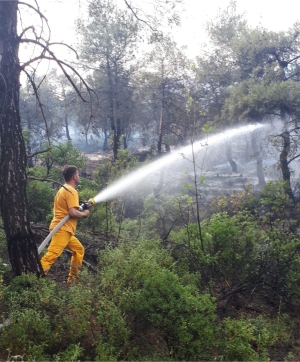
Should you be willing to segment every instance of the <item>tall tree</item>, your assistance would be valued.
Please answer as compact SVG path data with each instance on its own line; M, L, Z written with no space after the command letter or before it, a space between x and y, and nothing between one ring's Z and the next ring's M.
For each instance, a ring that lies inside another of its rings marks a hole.
M79 76L78 72L68 64L58 59L50 48L56 43L51 43L46 31L47 20L40 11L36 2L36 7L26 3L17 1L0 1L0 100L1 104L0 111L0 145L1 149L0 160L0 208L6 236L9 255L14 274L19 275L24 272L33 272L41 276L43 272L39 261L36 244L30 226L26 193L26 184L27 178L26 174L27 160L26 149L22 131L19 107L20 83L20 72L24 71L31 83L38 99L37 89L33 78L35 70L30 73L27 69L43 59L55 61L77 91L77 94L83 98L81 93L72 80L68 71L70 70ZM21 25L21 35L17 34L18 17L18 8L24 6L30 9L39 17L42 25L36 29L34 25L26 26ZM34 45L36 51L25 63L20 63L19 56L19 48L20 44ZM89 92L89 86L81 79ZM41 109L43 104L39 102Z
M117 158L118 150L121 145L121 140L125 133L126 120L130 111L127 106L131 91L129 83L136 54L136 49L140 24L128 10L120 10L113 2L105 0L98 0L90 4L89 9L89 19L87 25L80 21L80 32L82 36L82 56L86 61L85 66L94 71L94 80L99 79L99 84L95 87L101 99L102 113L105 109L106 118L109 120L112 138L112 143L114 158Z
M0 1L0 100L1 104L0 111L0 142L1 146L0 163L0 199L1 215L3 220L7 241L9 255L13 270L18 275L25 271L35 272L39 275L43 274L39 260L35 241L30 226L28 215L26 192L26 172L27 160L25 144L22 133L20 116L19 112L20 66L18 53L19 47L19 38L17 32L17 21L18 1Z
M151 104L152 118L152 123L156 131L157 150L159 154L163 153L163 146L164 144L167 152L172 138L176 139L175 144L178 142L179 136L183 130L188 128L186 115L187 98L187 94L185 90L187 83L187 74L188 62L181 49L178 48L177 44L168 37L164 37L159 42L155 43L152 51L144 57L145 60L139 76L142 81L140 85L144 88L145 96L147 96L146 101ZM139 88L136 92L140 92Z
M300 51L299 44L299 24L295 24L291 29L285 32L274 32L261 28L251 28L246 22L244 17L236 12L235 4L234 2L221 14L215 22L210 24L208 28L211 39L211 48L206 58L199 59L199 67L202 72L201 80L206 93L207 110L217 124L222 124L246 122L264 122L265 118L282 121L283 131L276 135L280 142L280 156L279 161L283 178L288 184L288 193L292 200L293 198L290 182L291 173L289 167L291 160L295 159L296 154L290 153L297 148L296 143L292 148L291 145L299 132L298 127L300 113L299 91L299 67L298 63ZM264 184L261 155L257 151L255 140L252 140L253 154L257 162L257 167L260 183Z
M8 250L13 270L17 276L24 272L35 272L38 276L43 273L38 257L37 251L28 216L28 208L26 194L26 172L27 160L26 149L22 131L19 109L20 72L24 71L32 85L38 99L37 87L34 83L35 64L44 59L54 61L75 89L80 98L85 101L81 92L72 79L69 73L73 73L80 78L85 90L90 94L91 90L75 69L67 63L57 58L51 48L65 44L50 43L50 33L47 20L40 11L36 0L33 5L16 0L0 1L0 122L0 208L7 240ZM26 7L41 19L41 26L36 27L32 24L25 26L20 22L21 34L17 32L18 19L17 19L19 7ZM19 58L19 48L21 44L31 45L35 50L27 61L20 63ZM136 19L137 15L127 0L126 2ZM44 106L38 101L41 111ZM27 70L32 67L32 71Z

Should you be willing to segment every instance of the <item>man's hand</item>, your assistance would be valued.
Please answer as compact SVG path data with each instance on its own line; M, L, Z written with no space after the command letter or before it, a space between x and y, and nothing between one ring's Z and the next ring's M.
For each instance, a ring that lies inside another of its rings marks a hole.
M82 217L87 217L89 215L90 211L87 209L86 209L80 213L85 215Z
M87 204L86 208L87 206L87 209L90 209L93 205L91 202L87 202L86 206Z
M88 209L82 210L84 211L79 211L78 209L74 207L75 208L70 208L69 211L70 216L74 218L75 218L79 219L77 218L87 217L89 214L90 213Z
M90 201L82 202L81 201L81 205L79 207L79 211L82 211L88 209L92 207L93 203L89 200Z

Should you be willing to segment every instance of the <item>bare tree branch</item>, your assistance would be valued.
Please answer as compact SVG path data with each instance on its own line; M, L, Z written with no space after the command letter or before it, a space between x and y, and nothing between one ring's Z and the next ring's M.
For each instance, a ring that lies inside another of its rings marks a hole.
M78 61L79 57L79 56L77 52L74 48L67 44L62 42L53 42L48 44L49 47L53 45L62 45L68 48L74 52Z
M54 183L59 185L65 189L70 192L67 187L64 186L64 185L57 181L51 179L45 178L47 177L43 178L39 178L34 176L29 175L28 174L27 179L39 181L43 182L47 182Z
M49 136L49 131L47 122L43 107L43 106L41 102L38 94L38 90L32 78L28 72L24 69L23 70L27 76L34 90L35 95L38 101L39 106L42 114L42 116L44 120L46 131L49 146L51 149L51 144Z
M287 163L289 164L294 160L300 157L300 154L299 154L295 156L290 159Z
M34 28L35 30L34 26L30 26L24 29L23 30L19 37L22 38L22 37L27 31L31 29L34 33Z
M45 153L51 150L51 148L48 148L48 149L40 151L38 151L29 155L27 155L27 158L32 158L39 154Z
M70 76L66 71L64 67L64 66L72 70L81 80L89 93L91 92L95 93L92 90L79 74L72 66L65 62L57 58L47 45L45 45L36 40L32 39L22 39L21 38L20 43L32 43L37 45L41 47L47 52L51 55L49 56L40 55L40 59L47 59L56 62L75 90L80 98L81 98L83 102L88 102L82 97L81 93L78 88L73 81ZM31 63L31 61L28 62L23 64L21 68L23 70L27 65Z
M44 75L44 76L37 87L36 88L37 92L39 88L42 84L46 77L46 75Z
M124 1L126 5L130 10L134 16L137 20L143 22L145 24L154 32L157 31L149 24L150 23L140 18L137 14L137 13L128 2L129 1L125 0Z
M49 41L51 33L51 31L48 23L48 19L40 12L39 7L37 2L35 1L37 8L36 8L33 6L27 3L20 1L18 1L18 4L26 6L32 9L33 10L41 17L42 21L44 20L46 22L49 34L48 38L48 42Z

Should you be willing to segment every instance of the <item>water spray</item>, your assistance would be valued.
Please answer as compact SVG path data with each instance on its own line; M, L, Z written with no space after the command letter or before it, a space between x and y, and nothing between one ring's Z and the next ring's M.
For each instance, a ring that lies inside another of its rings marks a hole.
M157 171L183 159L182 155L189 155L193 152L199 152L207 144L203 144L203 139L194 143L192 148L191 145L182 147L175 152L165 156L132 172L113 183L103 190L92 199L87 202L80 205L79 210L82 211L87 208L89 204L93 204L111 200L116 197L122 195L125 190L136 185L148 176L152 175ZM243 134L247 134L264 126L261 124L254 125L249 125L229 130L213 135L208 138L208 144L212 146L213 145L219 144L236 136ZM52 237L59 229L71 216L67 215L51 232L38 249L39 255Z
M41 253L57 231L65 224L67 220L69 220L71 216L68 214L63 218L49 234L46 238L41 244L38 249L38 254L42 254ZM79 207L79 211L82 211L87 209L90 205L94 205L96 203L95 199L91 198L86 202L82 203Z

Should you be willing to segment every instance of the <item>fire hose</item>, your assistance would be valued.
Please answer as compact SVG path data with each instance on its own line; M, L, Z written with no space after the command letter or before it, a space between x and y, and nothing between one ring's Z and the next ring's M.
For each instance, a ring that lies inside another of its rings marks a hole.
M42 254L41 253L47 245L48 243L52 238L55 233L69 220L71 216L68 214L61 220L49 234L46 238L41 244L38 248L38 254ZM79 211L82 211L88 208L89 205L93 205L95 204L95 200L94 199L90 199L86 202L82 203L79 207Z

